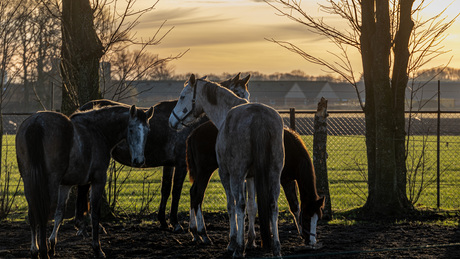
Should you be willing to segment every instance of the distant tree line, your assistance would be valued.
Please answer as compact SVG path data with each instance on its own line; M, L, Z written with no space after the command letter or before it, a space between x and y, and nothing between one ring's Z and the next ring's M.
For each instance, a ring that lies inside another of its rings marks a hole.
M278 72L270 74L266 74L256 71L239 71L242 75L246 75L251 74L251 81L277 81L282 80L313 81L317 81L340 82L346 82L341 77L332 75L326 75L314 76L306 74L303 70L293 70L290 72ZM206 74L210 80L215 81L222 81L235 76L234 74L226 72L219 74ZM179 80L183 80L189 78L190 74L180 74L178 75L173 75L168 79ZM199 76L205 76L204 74Z
M435 80L448 81L460 81L460 69L456 68L446 67L435 67L437 68L432 68L424 70L422 70L417 73L416 80L421 81L427 81L435 79Z

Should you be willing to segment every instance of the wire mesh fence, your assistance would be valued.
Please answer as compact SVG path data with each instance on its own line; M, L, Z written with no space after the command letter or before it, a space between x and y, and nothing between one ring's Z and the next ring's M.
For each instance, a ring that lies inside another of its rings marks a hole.
M444 112L440 114L440 136L437 135L438 114L434 112L406 114L407 150L407 195L416 206L454 210L460 209L460 158L460 112ZM346 210L364 205L367 198L367 167L365 137L365 121L363 112L336 112L330 111L328 119L328 140L327 147L328 157L327 164L332 207L334 211ZM157 211L161 195L162 168L135 169L111 162L108 173L108 181L106 187L107 198L110 206L119 214L149 214ZM8 212L10 218L22 218L26 216L27 206L19 173L17 168L14 139L17 126L31 114L4 114L4 130L0 180L0 213ZM213 174L208 186L203 206L204 211L226 211L226 198L217 173ZM314 112L297 111L295 115L295 127L312 155ZM191 185L187 178L183 187L180 203L179 212L188 212L190 202L189 191ZM279 202L280 210L288 210L288 204L282 191ZM289 111L280 113L288 127L291 123Z

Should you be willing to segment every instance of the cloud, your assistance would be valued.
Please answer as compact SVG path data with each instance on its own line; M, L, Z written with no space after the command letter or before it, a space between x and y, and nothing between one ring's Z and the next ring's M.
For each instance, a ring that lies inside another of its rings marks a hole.
M193 26L203 24L213 24L230 22L236 19L227 17L225 18L218 15L203 15L200 11L199 13L199 8L195 8L191 7L187 8L182 8L167 9L157 10L143 17L142 22L138 26L139 29L141 29L152 26L152 24L160 24L167 20L167 25L174 26Z

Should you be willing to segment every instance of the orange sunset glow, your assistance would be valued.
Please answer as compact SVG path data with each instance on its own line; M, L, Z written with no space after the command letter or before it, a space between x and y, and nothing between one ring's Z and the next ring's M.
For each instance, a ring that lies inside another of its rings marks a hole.
M327 59L333 59L332 53L339 53L336 47L325 38L311 32L306 27L279 15L275 9L262 0L215 0L203 1L181 0L158 1L154 10L142 18L136 30L139 36L147 37L155 32L161 23L167 20L164 31L169 28L174 27L170 34L164 39L160 45L153 47L150 51L164 56L175 55L188 49L188 53L180 59L173 62L176 74L191 72L202 74L212 73L219 74L225 72L234 73L240 71L258 71L263 73L286 72L299 69L310 75L322 75L328 72L322 67L309 63L297 55L267 40L272 39L291 42L310 54ZM439 57L424 68L428 68L447 64L452 57L449 67L460 67L460 49L458 45L460 30L460 23L456 21L446 33L442 44L449 52ZM439 0L434 0L422 13L422 18L428 18L447 8L444 16L447 20L455 18L460 9L460 2ZM327 23L343 30L347 30L345 21L322 12L319 7L320 4L328 4L323 0L302 2L303 9L317 18L322 17ZM351 60L356 70L361 70L360 57L356 51L350 47ZM151 2L146 0L137 2L141 7Z

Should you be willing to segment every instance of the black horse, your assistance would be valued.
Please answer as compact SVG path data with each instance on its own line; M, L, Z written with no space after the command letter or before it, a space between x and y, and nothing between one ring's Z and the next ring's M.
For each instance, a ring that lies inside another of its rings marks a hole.
M182 232L183 229L179 222L177 217L180 198L184 181L187 174L186 155L186 140L189 135L195 128L208 120L205 116L199 121L179 131L169 128L169 117L178 100L160 102L154 106L154 114L150 121L150 129L145 150L145 163L144 168L163 166L163 173L161 191L161 200L158 213L158 218L162 228L168 228L165 215L167 201L171 193L171 185L172 187L172 198L170 212L170 222L174 232ZM79 187L76 207L75 224L81 234L85 234L85 222L82 217L88 209L87 202L88 185ZM220 83L225 87L230 89L243 97L248 97L247 86L250 76L240 79L240 73L233 78ZM126 143L121 143L112 150L112 158L119 163L130 166L130 155ZM124 105L124 104L109 100L96 100L83 105L79 110L84 110L91 109L96 106L101 106Z
M123 140L126 140L126 145L132 158L128 161L135 166L141 166L144 162L144 149L149 128L148 121L152 114L153 108L146 112L139 110L134 106L116 106L75 113L70 118L60 113L54 112L39 112L26 119L19 128L16 137L16 147L18 167L24 183L24 191L28 204L29 210L28 214L32 238L31 253L32 257L48 258L48 244L46 238L46 225L51 212L55 212L55 222L53 232L49 239L50 245L50 254L54 254L58 230L63 218L66 200L70 189L73 185L90 184L92 189L91 198L93 234L92 246L97 257L105 257L100 245L99 234L100 203L107 176L106 172L110 161L110 150Z

